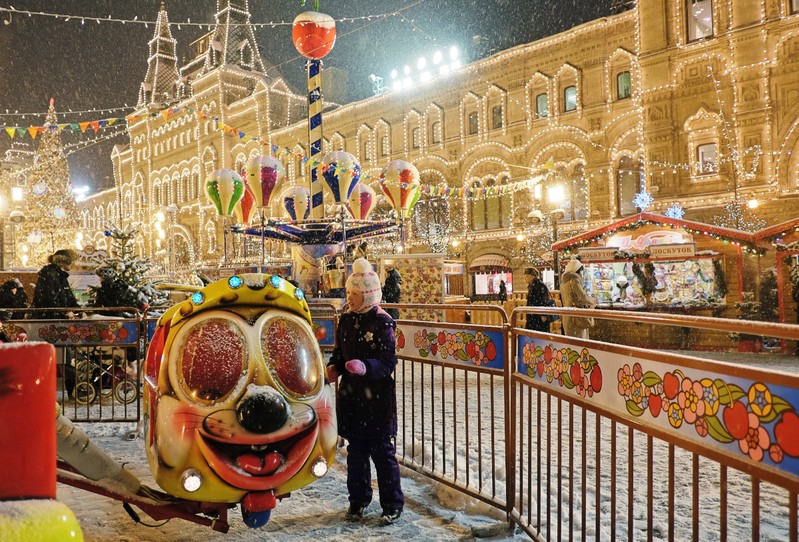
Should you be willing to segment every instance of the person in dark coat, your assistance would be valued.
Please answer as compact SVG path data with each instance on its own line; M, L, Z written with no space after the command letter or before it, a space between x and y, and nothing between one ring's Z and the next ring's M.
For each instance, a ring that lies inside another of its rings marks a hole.
M526 271L526 275L528 282L528 287L526 301L526 306L549 306L550 293L547 287L541 280L539 271L535 268L531 268ZM525 328L529 330L548 332L550 331L550 317L540 314L527 314Z
M336 404L339 434L348 440L347 483L350 504L346 514L349 519L361 518L372 499L370 458L375 466L383 517L390 523L398 519L404 506L404 496L401 488L399 467L393 440L397 432L396 391L393 375L397 362L395 347L395 323L389 314L380 307L381 289L379 278L366 259L360 258L353 263L352 271L346 283L348 311L341 316L337 330L336 345L327 368L327 377L332 383L340 377Z
M32 307L37 308L75 308L80 307L68 281L69 275L68 271L73 262L77 259L77 253L70 249L62 249L57 251L47 259L49 263L40 270L35 288ZM40 319L44 318L57 319L67 317L73 317L75 313L60 311L35 312L32 317Z
M0 307L5 308L10 308L23 309L28 307L28 296L20 280L14 277L0 285ZM24 318L24 311L1 311L4 319L20 319Z
M507 288L506 284L504 280L501 280L499 285L498 294L498 299L499 301L504 303L507 299Z
M396 269L390 269L387 274L385 282L382 291L383 298L382 301L386 303L400 303L401 295L401 289L402 277ZM399 319L399 309L394 308L384 309L395 320Z
M121 279L111 267L100 267L95 272L99 277L101 282L99 288L97 288L94 301L93 306L98 307L135 307L143 309L146 305L140 298L138 290L130 286ZM132 314L121 311L102 311L100 314L111 316L133 317Z

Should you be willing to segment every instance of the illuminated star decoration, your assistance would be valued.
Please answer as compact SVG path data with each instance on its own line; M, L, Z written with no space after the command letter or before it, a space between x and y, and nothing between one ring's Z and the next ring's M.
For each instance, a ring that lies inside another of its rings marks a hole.
M372 342L373 338L373 333L370 331L364 334L364 336L365 340L368 342Z
M650 207L654 200L654 198L645 190L647 189L643 189L633 198L632 202L635 206L639 208L641 212L645 212L648 207Z
M678 204L674 204L668 208L664 213L666 217L674 219L682 219L685 213L684 209Z

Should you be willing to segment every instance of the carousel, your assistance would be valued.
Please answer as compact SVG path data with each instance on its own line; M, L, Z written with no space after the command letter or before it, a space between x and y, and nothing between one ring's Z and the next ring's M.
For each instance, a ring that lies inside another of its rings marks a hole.
M269 146L273 153L251 157L241 173L225 168L215 171L206 182L207 195L224 221L224 232L261 238L261 273L270 266L265 253L266 240L284 242L291 247L290 279L306 292L318 298L342 298L350 258L347 249L371 238L399 234L403 254L405 250L405 223L420 196L420 174L411 162L395 160L387 164L376 179L363 174L357 157L340 149L322 155L322 126L321 59L331 51L335 38L334 21L319 12L308 12L295 19L292 35L296 49L307 59L309 155L299 157L309 172L309 186L286 185L286 169L278 158L285 150ZM378 198L371 184L380 188L393 208L393 219L373 221L370 216ZM284 216L271 216L273 198L281 193ZM229 259L225 242L224 267ZM258 211L260 220L254 214Z

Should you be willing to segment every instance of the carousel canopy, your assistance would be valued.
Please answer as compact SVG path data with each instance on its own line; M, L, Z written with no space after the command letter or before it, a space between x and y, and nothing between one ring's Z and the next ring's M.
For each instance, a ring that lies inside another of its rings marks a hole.
M354 221L350 223L329 219L298 222L281 222L269 220L263 227L259 226L249 227L234 227L232 232L242 234L268 238L303 245L326 245L352 241L392 234L399 230L399 225L392 221Z

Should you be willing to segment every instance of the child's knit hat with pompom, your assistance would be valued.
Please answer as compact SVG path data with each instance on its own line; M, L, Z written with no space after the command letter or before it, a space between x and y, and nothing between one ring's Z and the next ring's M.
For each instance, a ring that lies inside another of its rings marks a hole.
M379 304L382 296L382 287L378 276L369 261L364 258L358 258L352 265L352 272L346 282L346 287L347 291L359 291L363 296L363 304L357 312L363 313L368 311Z

